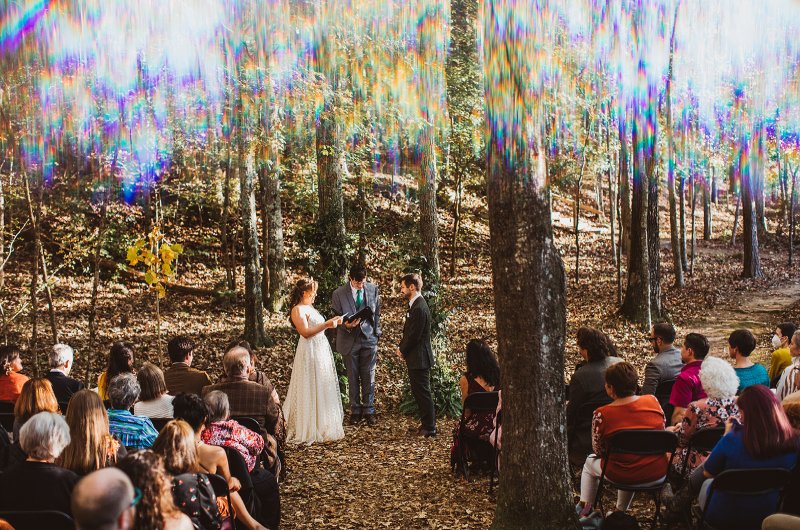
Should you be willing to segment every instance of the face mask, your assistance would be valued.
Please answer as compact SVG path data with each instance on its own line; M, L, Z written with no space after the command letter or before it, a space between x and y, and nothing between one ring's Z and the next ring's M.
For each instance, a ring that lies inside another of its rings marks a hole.
M772 343L773 347L778 348L780 347L781 343L781 338L776 335L778 334L774 334L772 338Z

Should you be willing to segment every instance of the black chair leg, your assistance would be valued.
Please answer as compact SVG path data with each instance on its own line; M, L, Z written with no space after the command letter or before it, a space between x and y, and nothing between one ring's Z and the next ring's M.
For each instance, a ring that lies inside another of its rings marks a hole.
M654 530L658 524L659 516L660 518L661 496L661 491L654 493L655 508L655 512L653 517L653 521L651 526L651 530Z

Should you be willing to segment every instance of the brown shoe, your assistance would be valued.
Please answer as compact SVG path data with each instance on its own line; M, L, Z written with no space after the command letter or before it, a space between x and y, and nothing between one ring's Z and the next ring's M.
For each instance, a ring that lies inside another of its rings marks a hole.
M362 419L362 418L361 414L357 414L353 413L350 417L350 424L352 425L356 425L360 423Z
M372 427L377 425L377 420L374 414L367 414L363 416L368 426Z

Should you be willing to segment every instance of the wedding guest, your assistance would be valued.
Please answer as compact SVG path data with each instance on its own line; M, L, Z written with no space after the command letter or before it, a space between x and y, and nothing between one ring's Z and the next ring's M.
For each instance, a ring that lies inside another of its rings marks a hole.
M705 461L703 474L706 479L702 486L698 500L702 510L707 502L709 488L714 477L727 469L772 468L793 469L796 464L800 445L800 436L792 427L775 395L765 385L752 385L744 388L737 401L742 421L741 425L731 417L726 424L726 433ZM711 498L706 517L707 523L716 528L758 528L766 517L774 512L778 502L778 491L758 496L736 496L717 490Z
M594 453L586 458L581 477L580 500L576 508L582 518L591 513L596 494L603 465L603 458L609 438L618 431L634 429L664 429L665 423L663 412L655 396L651 395L636 396L638 385L638 375L635 369L629 362L620 362L609 367L605 374L605 388L612 402L595 410L592 422L592 445ZM667 455L645 455L618 454L606 465L606 475L609 479L622 484L637 485L644 485L660 480L664 475L667 463ZM633 498L634 493L618 490L616 509L620 511L627 511Z
M165 469L163 458L151 450L142 450L133 453L120 460L117 467L129 477L133 485L141 491L141 498L136 508L133 530L140 530L160 529L167 530L193 530L192 520L176 506L172 494L172 482Z
M729 347L729 355L734 361L734 368L738 377L740 382L738 392L740 393L749 386L758 384L759 385L769 386L770 382L767 370L761 365L752 362L749 358L756 345L756 340L752 333L746 329L740 329L732 332L728 339Z
M99 397L95 392L86 389L78 391L73 397L67 411L66 420L70 430L71 440L61 455L60 463L64 468L69 469L81 476L114 464L118 458L125 455L126 451L124 446L111 435L108 414Z
M55 413L59 413L59 406L51 384L47 379L41 378L36 378L27 380L22 388L20 395L14 406L14 412L13 437L15 440L19 439L19 430L29 418L38 413L43 411Z
M21 358L21 351L15 344L9 344L0 347L0 401L6 401L15 402L19 396L23 385L28 381L28 377L18 372L23 369Z
M191 367L194 357L195 344L189 337L180 335L170 340L167 346L167 352L172 365L163 373L168 392L174 396L181 392L188 393L200 394L204 386L210 385L211 381L207 373Z
M729 363L716 357L708 357L703 361L699 375L701 384L708 397L690 403L681 422L669 429L677 433L679 437L679 443L673 462L673 472L685 480L692 471L703 463L708 454L694 449L687 456L687 446L693 434L699 430L706 428L722 427L729 418L739 419L739 412L736 402L736 393L739 381L733 369ZM686 471L681 475L684 465L686 461Z
M134 373L134 354L133 345L128 342L117 342L112 345L109 355L107 369L101 373L98 379L98 393L103 401L110 400L108 385L110 381L116 376L123 373Z
M789 349L792 361L783 371L780 375L777 385L776 394L780 400L786 399L792 393L800 390L800 360L800 332L796 332L793 336L789 344Z
M655 394L660 384L674 381L682 368L680 350L674 346L676 334L675 328L669 323L664 322L653 325L648 338L651 346L656 355L646 364L644 381L641 390L641 394Z
M142 366L137 373L137 379L141 388L140 400L134 404L134 414L151 418L173 418L173 402L174 396L168 395L163 373L160 368L146 361Z
M74 359L74 351L72 347L66 344L55 344L49 354L48 359L50 370L45 377L49 380L52 385L54 393L58 402L64 404L68 403L73 394L84 388L83 383L70 377L69 374L72 368Z
M685 336L681 352L681 359L684 364L674 383L671 393L669 402L673 407L673 411L670 424L675 425L681 421L686 409L690 403L706 397L699 376L703 361L707 356L709 349L708 339L704 335L697 333L690 333Z
M155 440L158 432L154 427L150 419L144 416L133 415L130 410L140 395L141 389L134 373L126 372L115 376L110 382L108 391L112 409L108 409L109 425L111 434L121 441L126 448L149 448Z
M474 338L466 345L466 372L459 381L462 405L470 394L477 392L490 392L499 390L500 382L500 370L498 362L494 354L485 342ZM464 411L465 423L463 435L461 439L467 454L467 461L482 462L490 460L492 454L489 436L494 427L494 412L472 412L468 410ZM460 420L455 426L453 432L453 444L457 443Z
M785 368L792 364L792 358L790 350L790 342L796 330L796 326L790 322L786 322L778 325L772 338L772 346L777 349L772 352L770 367L768 373L770 380L770 387L775 388L781 375Z
M78 480L78 476L70 470L62 468L54 463L70 440L69 428L62 416L50 412L40 412L29 419L20 430L20 444L27 456L26 460L10 468L0 475L0 510L30 511L55 510L70 514L70 497L73 489Z
M616 348L609 338L601 331L593 328L582 327L577 330L577 344L579 353L585 362L576 369L569 384L566 417L570 461L575 465L580 465L591 451L592 446L591 435L591 421L589 417L583 418L579 417L579 411L584 404L591 403L603 404L611 401L605 390L605 372L612 365L621 362Z
M242 426L237 422L230 419L230 408L227 395L219 391L211 391L204 397L207 413L207 423L201 434L202 441L207 444L224 447L231 447L241 454L245 461L249 471L253 471L258 457L265 448L265 440L261 435ZM270 456L273 460L277 460L276 446L273 438Z
M134 515L137 510L137 502L136 493L130 480L121 470L114 468L107 468L93 472L78 482L74 489L71 502L72 512L77 530L132 530L134 526Z

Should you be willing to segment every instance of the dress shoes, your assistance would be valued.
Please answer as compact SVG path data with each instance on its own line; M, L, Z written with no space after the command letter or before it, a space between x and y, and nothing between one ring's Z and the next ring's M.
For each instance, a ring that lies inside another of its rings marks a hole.
M377 425L377 420L374 414L367 414L363 416L365 420L367 424L367 425L371 427Z
M362 418L361 414L357 414L353 413L350 417L350 424L352 425L356 425L360 423L362 419Z
M417 432L418 436L429 437L436 437L437 435L437 431L436 429L430 430L420 427Z

